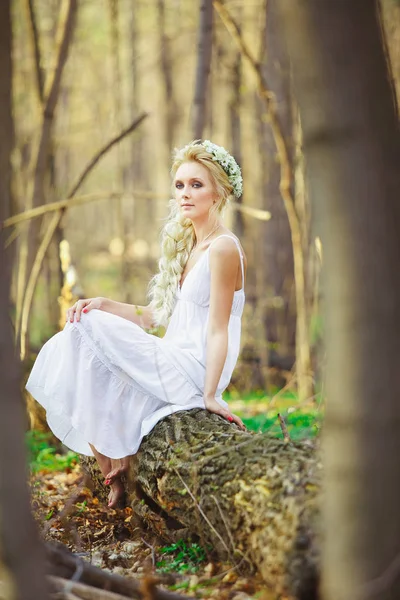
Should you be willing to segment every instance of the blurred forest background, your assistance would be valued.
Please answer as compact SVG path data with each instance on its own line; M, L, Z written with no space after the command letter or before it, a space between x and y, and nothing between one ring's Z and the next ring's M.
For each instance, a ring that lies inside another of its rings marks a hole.
M250 429L261 430L283 438L286 453L296 433L285 428L291 414L312 418L298 424L301 438L318 432L323 410L325 367L329 410L325 422L325 526L328 530L324 564L333 566L330 582L352 586L355 572L367 584L367 597L391 598L388 580L398 572L398 419L398 303L398 142L394 125L400 97L400 0L325 3L282 0L61 0L12 0L12 53L7 3L1 3L0 34L3 118L0 161L5 177L0 179L2 228L11 276L11 313L15 343L26 376L42 343L64 326L66 308L80 297L105 296L125 302L145 304L148 281L157 269L160 231L171 194L170 169L172 150L198 138L207 138L231 151L241 165L244 179L244 196L229 206L225 222L241 239L249 261L241 355L228 395L238 403L249 400L261 407L250 415L248 407L234 405ZM28 556L37 557L24 538L34 540L32 525L9 515L24 513L18 502L29 504L22 479L24 456L20 450L16 414L23 404L14 401L10 385L19 378L11 367L11 343L0 335L0 380L4 381L2 431L0 437L0 511L3 515L4 548L25 547ZM40 477L60 467L46 439L32 437L40 460L30 460L31 469L40 473L33 485L42 523L49 521L65 502L64 478L47 480L48 492L42 493ZM310 196L297 100L299 101L313 189L326 192L324 199ZM42 411L34 401L29 406L31 433L45 428ZM70 476L78 457L62 453L63 466ZM21 580L30 588L36 569L24 576L28 561L22 560ZM13 194L8 194L8 155L12 148ZM336 18L346 31L329 29L330 18ZM12 117L8 100L12 56ZM283 31L289 43L293 70L289 66ZM385 56L376 26L378 8ZM0 331L8 331L7 316L3 310ZM346 591L340 597L332 587L332 598L356 597ZM4 307L9 280L0 290ZM308 74L304 68L306 55L313 63ZM87 505L80 496L79 517ZM386 59L392 88L387 88ZM61 530L53 529L54 538L62 539ZM321 314L325 305L325 340ZM355 36L354 57L348 50ZM297 99L291 78L297 78ZM343 51L350 62L343 66ZM279 25L277 10L286 26Z
M159 233L171 194L169 172L172 150L196 138L208 138L232 152L243 169L244 196L228 208L226 222L240 238L248 256L247 299L243 325L242 352L230 392L239 394L285 387L297 389L300 400L312 399L320 391L324 354L322 350L316 363L316 349L321 350L320 286L323 251L317 232L313 229L304 171L301 131L284 42L278 28L274 5L266 0L216 2L184 0L39 0L14 0L13 5L13 41L15 149L13 159L15 172L14 197L7 222L8 250L12 260L12 297L16 343L27 369L40 346L63 325L65 310L77 297L106 296L125 302L145 304L148 281L157 268ZM394 0L382 0L383 20L396 88L400 91L400 5ZM45 205L34 219L24 220L12 216Z

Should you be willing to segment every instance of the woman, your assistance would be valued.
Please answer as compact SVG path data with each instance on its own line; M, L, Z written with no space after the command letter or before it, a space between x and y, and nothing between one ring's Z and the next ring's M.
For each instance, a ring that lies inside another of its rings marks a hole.
M80 300L67 311L65 328L50 339L40 351L27 383L27 390L46 408L48 424L56 436L74 451L96 457L107 484L111 486L108 507L115 507L123 493L121 475L128 465L128 456L136 453L143 438L160 419L174 412L199 407L205 408L244 428L241 419L232 413L221 396L229 382L239 353L241 319L244 303L245 258L237 238L221 224L221 215L231 194L241 195L242 179L238 164L224 149L206 140L193 142L176 152L172 168L175 197L171 202L171 211L162 233L162 256L159 262L159 272L150 283L150 302L148 306L135 306L100 297ZM167 325L165 337L159 338L144 331L156 325Z

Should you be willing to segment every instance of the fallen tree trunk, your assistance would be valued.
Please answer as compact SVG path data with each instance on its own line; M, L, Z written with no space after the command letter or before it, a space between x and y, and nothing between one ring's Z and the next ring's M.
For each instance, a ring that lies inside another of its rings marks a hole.
M200 408L177 413L161 421L143 441L139 453L132 459L127 481L128 499L135 513L140 516L145 525L167 540L179 539L185 530L199 537L203 545L211 544L218 557L260 571L267 585L279 596L311 600L317 597L319 571L318 520L318 499L321 466L317 458L314 444L285 442L265 435L243 432L219 417ZM90 465L91 475L100 482L103 478Z

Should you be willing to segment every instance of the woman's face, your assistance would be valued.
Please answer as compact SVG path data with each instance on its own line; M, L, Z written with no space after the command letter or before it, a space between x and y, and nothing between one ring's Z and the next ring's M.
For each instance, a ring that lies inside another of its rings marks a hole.
M182 164L178 169L176 173L174 182L175 190L175 197L182 213L186 217L194 221L208 218L209 211L217 197L215 189L212 181L208 169L201 164L195 161L191 161Z

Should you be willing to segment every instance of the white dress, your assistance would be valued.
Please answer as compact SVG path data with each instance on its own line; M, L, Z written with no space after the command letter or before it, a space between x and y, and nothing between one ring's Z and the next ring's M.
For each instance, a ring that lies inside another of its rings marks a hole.
M207 325L209 316L210 282L209 253L210 245L186 276L181 288L177 288L177 300L165 336L161 338L151 335L129 320L100 310L91 310L86 314L82 313L80 322L67 322L64 328L45 343L36 359L26 386L31 395L46 409L48 425L55 435L68 447L81 454L92 455L89 442L101 453L111 458L119 458L136 453L144 436L148 434L160 419L175 412L199 407L205 408L203 394L205 378ZM242 273L242 289L235 291L228 328L228 353L215 397L222 405L227 406L221 395L228 385L239 354L242 315L244 304L244 283L243 258L239 244L234 236L224 236L233 240L239 250Z

